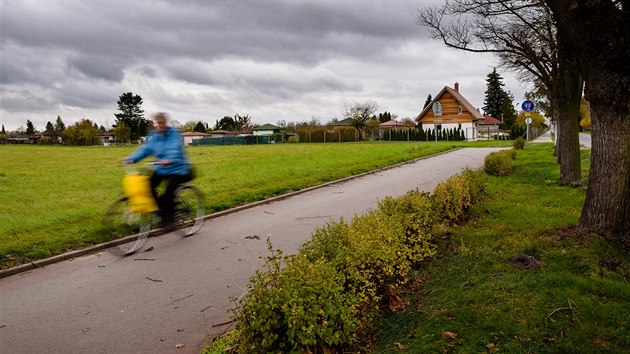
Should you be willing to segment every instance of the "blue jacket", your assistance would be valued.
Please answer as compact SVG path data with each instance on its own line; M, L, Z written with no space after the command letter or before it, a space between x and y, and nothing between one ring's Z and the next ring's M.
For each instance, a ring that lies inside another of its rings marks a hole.
M160 175L186 175L190 173L190 164L185 153L183 139L178 129L172 127L168 127L164 134L157 130L151 131L146 142L137 149L134 153L129 156L130 160L135 163L149 156L155 156L157 160L168 160L172 162L167 165L156 165L154 171Z

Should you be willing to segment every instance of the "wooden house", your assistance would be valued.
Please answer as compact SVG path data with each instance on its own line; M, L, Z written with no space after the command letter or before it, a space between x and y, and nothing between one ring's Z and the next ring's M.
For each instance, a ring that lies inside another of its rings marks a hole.
M416 121L423 129L461 129L468 140L477 138L477 125L478 121L483 120L483 115L459 93L459 83L456 82L453 88L446 86L438 93L427 107L417 116ZM432 109L434 102L440 102L442 109L442 114L436 117Z

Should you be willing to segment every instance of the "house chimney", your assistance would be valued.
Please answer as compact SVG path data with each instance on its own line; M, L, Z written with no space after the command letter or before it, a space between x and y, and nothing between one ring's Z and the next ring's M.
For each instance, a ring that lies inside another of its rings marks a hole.
M459 83L457 82L455 82L454 87L455 91L459 92Z

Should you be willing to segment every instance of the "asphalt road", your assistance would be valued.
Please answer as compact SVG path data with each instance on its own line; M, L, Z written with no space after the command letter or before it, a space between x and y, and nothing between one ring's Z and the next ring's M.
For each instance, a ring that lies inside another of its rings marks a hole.
M184 239L169 235L150 238L144 251L126 258L121 258L108 251L57 263L5 278L0 280L0 353L198 353L204 345L204 341L215 336L226 328L231 316L228 310L232 305L229 299L238 297L245 292L248 280L262 264L261 258L267 255L266 239L270 238L274 248L281 249L287 254L294 253L310 236L314 229L341 218L349 219L377 206L377 202L387 196L397 196L414 189L432 191L437 184L466 167L480 168L486 155L495 149L462 149L306 192L287 198L208 220L198 234Z
M579 142L581 147L587 148L591 149L591 134L584 133L580 133L579 136ZM537 143L552 142L551 135L552 134L548 131L547 131L535 140L532 141L532 143Z

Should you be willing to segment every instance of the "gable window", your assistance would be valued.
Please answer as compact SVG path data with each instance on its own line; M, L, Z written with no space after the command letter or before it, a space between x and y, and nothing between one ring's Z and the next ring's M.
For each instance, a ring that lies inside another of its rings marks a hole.
M462 114L462 106L460 105L458 105L458 114Z

